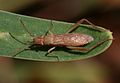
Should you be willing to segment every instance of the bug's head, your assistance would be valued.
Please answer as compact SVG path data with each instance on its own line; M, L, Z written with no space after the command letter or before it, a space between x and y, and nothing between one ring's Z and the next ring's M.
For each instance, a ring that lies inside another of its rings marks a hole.
M33 44L37 44L42 45L44 44L44 37L42 36L38 36L40 37L35 37L33 40Z

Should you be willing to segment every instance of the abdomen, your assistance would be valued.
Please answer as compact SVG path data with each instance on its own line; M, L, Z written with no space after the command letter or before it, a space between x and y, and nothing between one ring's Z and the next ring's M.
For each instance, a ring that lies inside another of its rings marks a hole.
M73 33L69 33L71 34L58 34L48 35L45 37L44 44L48 45L57 46L81 46L90 42L93 41L93 37L90 36L85 34Z

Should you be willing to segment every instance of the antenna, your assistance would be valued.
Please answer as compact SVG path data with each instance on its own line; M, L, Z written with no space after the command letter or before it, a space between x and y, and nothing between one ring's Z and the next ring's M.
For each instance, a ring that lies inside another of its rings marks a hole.
M21 18L20 20L21 24L22 24L25 31L32 37L34 37L33 33L32 35L31 33L26 27Z
M9 32L10 36L14 39L20 43L26 45L30 45L27 43L25 43L19 40L15 37Z

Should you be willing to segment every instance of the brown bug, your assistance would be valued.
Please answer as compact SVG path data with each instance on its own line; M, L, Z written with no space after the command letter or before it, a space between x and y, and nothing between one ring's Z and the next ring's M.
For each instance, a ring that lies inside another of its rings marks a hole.
M102 29L96 28L96 26L87 20L85 19L81 19L83 20L79 20L76 24L74 24L72 28L71 28L64 34L54 34L49 30L47 31L45 35L40 36L36 37L34 37L33 36L27 29L24 24L22 20L19 21L22 23L22 24L24 28L29 34L29 35L33 37L33 38L31 46L35 46L34 45L38 47L40 46L49 45L47 46L51 46L53 47L49 49L46 56L49 56L47 55L57 47L59 46L60 47L64 47L68 48L72 50L76 50L83 51L87 52L95 48L103 43L108 40L109 40L111 39L106 39L102 41L101 41L89 48L82 47L82 46L91 42L95 40L94 39L92 36L86 34L78 33L70 33L72 32L82 23L85 21L94 27L90 27L92 28L99 31L103 31ZM17 39L10 33L8 34L12 35L10 36L19 42L23 44L27 44L25 43L24 43L21 41ZM19 53L20 53L25 50L30 50L32 49L28 47L28 49L24 49L21 51L15 54L14 54L13 58L14 57ZM56 56L58 60L60 59L58 58L60 57ZM51 34L46 34L49 32ZM50 57L52 57L51 55ZM54 55L53 57L55 57Z

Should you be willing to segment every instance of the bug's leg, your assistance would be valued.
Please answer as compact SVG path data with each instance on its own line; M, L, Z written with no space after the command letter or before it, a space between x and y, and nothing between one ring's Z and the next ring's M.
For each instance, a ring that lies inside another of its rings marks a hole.
M51 30L52 28L49 28L47 32L45 33L44 38L48 33L52 35L53 35L53 32ZM55 46L51 48L48 50L48 53L52 52L56 47ZM53 27L53 24L51 19L51 26Z
M69 29L66 33L70 33L74 31L74 30L78 28L78 25L79 27L81 23L82 24L84 22L86 22L92 26L93 27L88 27L93 29L96 30L101 31L105 31L105 30L97 27L92 23L86 19L82 19L80 20L72 26L73 27Z
M59 61L59 57L57 56L49 56L49 54L57 47L53 46L55 47L51 47L48 51L45 56L48 57L52 57L57 58L58 62ZM53 27L53 24L51 19L51 26L48 30L45 34L44 37L49 33L49 34L53 35L53 32L51 30L52 28L51 27Z
M48 33L52 35L53 35L53 32L50 30L48 30Z
M53 29L50 27L43 36L44 38L48 33L52 35L54 33L50 30ZM51 25L53 28L52 20L51 21Z
M49 49L48 52L49 53L50 53L57 47L53 47Z
M109 40L114 40L112 39L106 39L104 40L100 42L99 42L91 47L87 48L83 47L71 47L69 46L70 47L66 47L72 50L78 50L82 52L88 52L100 45Z
M34 36L26 27L24 23L21 18L19 18L20 22L22 25L25 31L32 37L34 37Z
M53 25L54 27L52 20L51 20L50 24L51 22L51 27L49 28L48 33L52 35L54 34L52 31Z
M23 42L19 40L15 37L9 32L9 35L14 39L20 43L26 45L30 45L27 43Z
M53 47L49 49L45 56L48 57L52 57L57 58L58 61L60 61L59 57L57 56L52 56L48 55L57 47Z
M45 37L47 34L48 33L52 35L53 35L53 32L50 30L53 28L50 28L49 29L46 34ZM48 50L48 53L52 52L56 47L55 46L51 48ZM53 24L51 19L51 26L53 27Z
M48 33L52 35L53 35L53 33L50 29L49 27L49 29L43 36L44 38L47 34L48 36Z
M52 56L48 55L51 53L46 53L45 57L46 56L47 57L51 57L56 58L59 62L60 60L59 56Z

